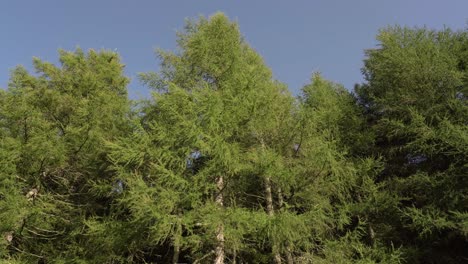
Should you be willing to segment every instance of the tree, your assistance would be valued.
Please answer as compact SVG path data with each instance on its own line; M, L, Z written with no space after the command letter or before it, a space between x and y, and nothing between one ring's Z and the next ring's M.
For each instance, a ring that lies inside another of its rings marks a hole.
M116 53L104 51L100 52L91 51L86 54L79 49L74 52L60 51L61 68L35 58L33 64L39 76L30 75L23 67L16 68L12 73L8 90L2 93L1 121L2 141L2 155L7 158L2 159L1 194L2 220L0 226L1 232L11 234L11 241L2 244L2 254L5 258L16 259L30 263L36 261L59 262L72 259L79 260L85 255L86 239L81 232L85 228L84 221L88 216L105 214L108 209L108 202L92 190L92 181L108 177L106 153L101 147L104 142L125 134L128 124L126 119L129 108L126 91L128 79L122 76L122 66Z
M303 212L305 217L304 222L309 226L308 239L311 245L309 250L302 250L303 257L298 259L322 263L347 263L351 261L358 263L398 263L400 259L398 250L388 249L374 237L373 220L369 209L380 196L379 187L375 182L376 173L380 170L379 160L368 156L367 149L373 143L373 134L367 129L363 113L353 96L340 85L326 80L318 74L314 74L310 84L304 86L299 100L300 106L297 119L300 120L291 165L296 182L289 187L294 198L290 202L296 214Z
M192 261L204 261L211 257L215 263L224 263L226 258L236 258L239 251L249 249L244 241L247 235L252 235L259 220L253 218L264 214L236 204L243 201L244 191L238 186L253 183L242 183L245 160L254 140L260 145L257 132L254 128L257 118L265 118L265 113L277 106L275 100L290 100L283 86L273 83L270 71L263 64L262 60L243 40L236 25L232 23L222 14L217 14L210 18L188 23L185 32L179 34L178 42L181 52L177 54L160 51L163 66L160 74L151 73L142 75L142 80L155 89L153 103L143 108L143 116L132 137L112 146L114 150L112 157L119 175L127 189L122 194L121 202L123 208L131 208L131 217L148 235L147 248L163 250L169 244L173 252L173 263L179 258ZM147 252L134 258L150 259L151 255ZM143 203L143 197L151 198Z
M468 186L465 182L467 153L467 130L466 122L468 115L466 100L467 87L466 68L467 32L454 32L448 29L437 31L424 28L416 29L390 27L381 31L377 38L380 42L379 48L368 50L363 71L367 83L357 87L357 93L361 102L367 109L370 123L377 137L375 151L385 158L385 169L379 176L379 181L385 184L387 192L397 195L397 200L391 208L394 217L387 219L386 239L397 245L402 245L406 253L405 258L412 263L459 263L466 259L466 195Z

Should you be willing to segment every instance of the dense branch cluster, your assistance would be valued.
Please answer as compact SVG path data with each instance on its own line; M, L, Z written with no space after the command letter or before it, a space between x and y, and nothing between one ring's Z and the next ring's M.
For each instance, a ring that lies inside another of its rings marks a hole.
M355 263L464 263L468 261L468 33L464 31L417 29L389 27L378 33L379 46L366 52L363 70L365 81L351 92L315 73L295 99L285 85L273 79L271 71L241 35L237 25L220 13L188 22L184 31L178 33L178 52L159 51L160 72L140 74L141 81L153 90L151 99L135 102L127 98L128 79L123 74L123 65L115 51L60 51L60 67L34 58L35 75L20 67L12 71L8 89L0 92L0 259L6 263Z

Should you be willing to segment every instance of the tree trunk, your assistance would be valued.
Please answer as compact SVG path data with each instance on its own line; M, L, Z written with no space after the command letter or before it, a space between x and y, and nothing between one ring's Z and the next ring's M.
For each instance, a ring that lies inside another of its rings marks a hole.
M174 251L172 263L175 264L179 263L178 262L180 251L180 246L176 244L175 246L174 244Z
M224 240L224 228L223 224L219 224L221 225L218 227L216 236L217 244L215 251L215 259L214 263L217 264L223 264L224 262L225 255ZM224 185L224 180L222 176L221 175L218 179L216 184L218 193L215 200L219 207L221 208L223 207L224 199L222 191L223 191Z
M368 225L368 229L369 241L372 248L375 248L375 233L373 228L371 224L369 222Z
M237 260L236 262L237 256L237 250L234 250L233 255L232 264L237 264Z
M181 216L179 215L177 219L176 233L174 237L173 242L174 252L172 262L173 264L177 264L179 262L180 248L180 242L182 230Z
M291 244L292 243L288 242L286 254L287 263L290 264L294 264L293 259L291 251ZM279 186L277 190L278 196L278 200L280 209L282 209L284 205L284 202L281 188Z
M273 217L274 213L273 203L271 185L271 181L270 177L266 177L264 178L265 192L266 206L267 214L271 217ZM273 246L272 251L274 255L274 260L276 264L280 264L282 261L281 262L281 257L278 251L278 248L275 241L273 241Z
M265 177L264 181L265 187L265 191L266 207L267 213L269 216L273 216L274 214L272 194L271 185L271 181L270 177Z
M281 188L279 187L278 186L277 193L278 195L279 209L282 209L284 205L284 202Z

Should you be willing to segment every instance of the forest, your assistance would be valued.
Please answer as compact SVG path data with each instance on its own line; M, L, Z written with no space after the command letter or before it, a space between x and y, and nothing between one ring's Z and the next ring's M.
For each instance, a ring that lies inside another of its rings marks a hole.
M118 53L106 50L59 50L59 66L34 57L32 73L20 65L11 71L8 86L0 91L0 263L25 263L314 263L468 263L468 30L435 29L392 26L381 29L376 36L378 46L366 50L362 68L363 82L349 90L315 72L297 96L292 95L287 86L274 78L270 69L242 35L237 24L220 12L211 16L190 20L177 35L177 48L172 51L158 50L159 71L140 74L139 81L153 92L146 100L129 100L127 88L129 81Z

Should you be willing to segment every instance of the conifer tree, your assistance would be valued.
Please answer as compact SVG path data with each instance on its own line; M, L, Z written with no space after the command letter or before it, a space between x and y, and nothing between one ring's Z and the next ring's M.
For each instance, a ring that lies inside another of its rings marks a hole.
M211 258L215 263L223 263L227 259L242 257L236 255L243 250L250 250L244 241L247 235L253 235L258 221L256 215L267 216L263 211L257 212L238 204L242 202L245 191L241 188L257 181L241 182L248 179L241 177L248 170L244 168L252 144L260 144L263 131L258 131L256 121L269 120L269 111L278 106L275 100L292 101L283 87L272 81L270 70L265 67L261 59L242 39L236 25L219 13L210 18L188 23L185 32L179 34L180 53L159 52L163 67L159 74L150 73L142 75L142 79L156 90L153 103L143 109L144 115L133 137L111 146L114 150L112 157L121 178L128 189L122 193L122 207L131 207L133 221L138 223L154 244L148 247L161 250L168 245L172 247L174 263L179 257L189 261L206 261ZM143 203L144 193L151 199ZM150 258L144 254L133 258Z
M467 86L466 54L468 40L466 32L454 32L448 29L437 31L424 28L415 29L395 27L390 27L381 31L377 38L381 45L376 49L368 50L363 71L367 83L357 87L360 102L367 108L370 123L377 137L375 151L385 158L385 169L379 176L379 181L386 186L384 190L396 196L386 209L392 216L383 220L388 228L383 230L386 240L404 248L407 263L460 263L466 260L466 218L467 203L466 196L468 186L465 179L467 172L467 128L468 110L466 102Z
M60 67L34 58L34 66L38 75L31 75L22 67L16 68L12 73L8 90L2 93L1 119L2 169L0 192L1 221L0 228L2 234L8 234L8 239L2 241L1 255L7 259L17 259L28 263L41 262L68 262L81 259L86 251L86 239L82 234L85 219L90 215L104 214L108 208L107 202L99 194L91 192L91 184L93 180L107 177L106 168L108 164L102 146L105 140L111 140L124 134L128 125L126 118L129 109L127 101L126 86L128 79L122 76L122 65L114 52L99 52L91 51L86 54L79 49L75 52L60 51Z
M288 176L294 180L289 188L292 198L286 199L297 216L303 214L302 222L308 229L301 231L310 237L302 236L308 240L309 246L298 251L301 256L296 260L323 263L399 263L399 252L387 249L379 244L373 246L368 239L371 233L367 230L369 219L367 210L363 206L372 202L373 197L377 192L377 187L374 181L375 172L380 168L377 160L367 157L365 146L372 144L372 135L365 127L363 114L352 95L341 86L326 80L318 74L314 74L310 83L303 88L299 99L300 107L296 117L298 121L294 150L289 165L293 173ZM293 245L299 244L296 240Z

